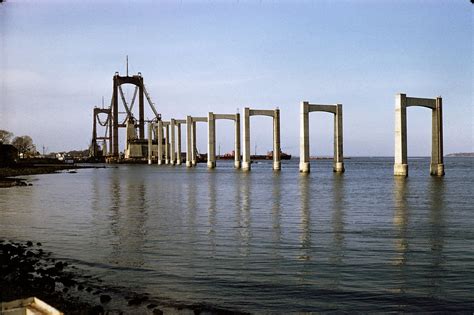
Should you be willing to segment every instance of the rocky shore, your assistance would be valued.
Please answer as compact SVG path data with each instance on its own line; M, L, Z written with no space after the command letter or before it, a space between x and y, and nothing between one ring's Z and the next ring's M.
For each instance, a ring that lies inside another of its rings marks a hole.
M106 285L101 280L88 274L65 260L56 259L53 254L42 249L42 243L24 242L14 242L0 239L0 303L30 297L37 297L66 314L202 314L243 314L234 311L216 308L208 305L177 305L168 301L159 301L146 293L132 292L126 289Z
M63 171L76 172L76 169L85 168L91 168L91 166L82 166L63 164L42 164L38 165L18 165L6 167L0 167L0 188L3 188L17 186L29 186L32 184L21 178L15 178L18 176L22 176L42 174L47 174L59 172Z

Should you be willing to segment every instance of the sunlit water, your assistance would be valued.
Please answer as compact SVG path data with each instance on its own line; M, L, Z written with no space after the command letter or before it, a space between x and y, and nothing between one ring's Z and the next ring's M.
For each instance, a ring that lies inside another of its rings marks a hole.
M281 172L272 172L270 162L254 164L251 172L236 171L228 161L218 161L218 169L210 170L203 164L194 169L172 166L125 165L104 169L84 169L75 174L62 173L27 177L34 186L0 189L0 237L16 240L31 240L43 242L45 248L90 270L112 284L136 289L180 303L206 303L225 308L254 312L317 311L397 311L474 310L474 158L446 158L446 176L442 178L429 177L429 159L410 159L410 178L395 178L392 174L393 158L355 158L345 161L346 173L339 175L332 172L331 161L313 161L310 176L299 175L297 160L284 161Z

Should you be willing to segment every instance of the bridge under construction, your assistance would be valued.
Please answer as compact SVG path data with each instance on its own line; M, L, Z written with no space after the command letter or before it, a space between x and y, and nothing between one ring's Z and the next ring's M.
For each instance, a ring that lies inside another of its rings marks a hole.
M180 165L184 162L181 141L181 126L186 124L186 146L185 163L187 167L195 167L199 159L196 144L197 134L196 123L207 123L207 168L216 168L216 121L222 119L232 120L235 126L234 145L234 168L250 171L251 167L250 142L250 116L267 116L273 120L273 149L271 153L273 170L281 170L280 109L264 109L244 107L243 112L243 151L241 156L241 118L239 113L218 113L210 112L204 116L189 116L164 121L158 112L145 86L143 77L139 71L137 75L129 76L127 67L127 76L120 76L117 71L113 77L113 91L109 108L93 108L93 129L90 153L92 158L112 163L129 162L139 162L162 165ZM419 106L432 109L432 152L430 174L436 176L444 176L443 151L442 105L441 96L432 99L424 98L408 97L404 94L397 94L395 104L395 151L394 176L408 176L407 152L406 107ZM343 104L314 104L304 101L300 107L300 160L299 169L301 173L310 173L309 150L309 123L308 116L310 112L326 112L334 115L334 157L333 170L337 173L345 172L343 152ZM121 155L119 151L119 128L126 128L125 150ZM133 84L135 88L130 102L127 101L122 88L123 84ZM144 117L145 97L154 117L146 121ZM133 111L138 95L138 115ZM99 126L104 131L103 136L97 136ZM148 128L147 138L145 138L145 122ZM98 141L103 141L100 148Z

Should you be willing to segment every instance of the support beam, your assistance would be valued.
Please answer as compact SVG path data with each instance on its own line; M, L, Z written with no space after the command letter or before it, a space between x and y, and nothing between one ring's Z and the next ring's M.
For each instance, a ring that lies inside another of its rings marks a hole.
M406 94L397 94L395 102L395 152L394 175L399 176L408 176L407 151L407 141L406 110L407 99Z
M240 115L238 112L235 116L235 139L234 158L234 167L238 170L241 166L241 158L240 149L241 145L240 134Z
M430 168L430 174L434 176L445 176L443 157L443 145L442 110L442 98L438 97L434 99L409 97L404 94L399 94L396 96L395 107L395 150L394 173L395 176L408 176L407 149L407 137L406 108L410 106L418 106L431 109L432 113L432 150Z
M243 112L244 116L244 126L243 130L244 144L243 158L242 169L247 171L251 169L250 150L250 116L268 116L273 118L273 170L281 170L280 151L280 114L279 109L271 110L263 110L251 109L246 107Z
M197 145L196 141L197 137L196 132L197 134L196 125L196 121L192 120L192 124L191 122L192 128L192 146L191 159L191 163L193 167L197 165Z
M342 104L331 105L311 104L305 101L300 104L300 157L299 170L303 173L310 173L310 156L309 133L309 112L326 112L334 115L334 149L333 172L343 173L345 171L343 159L343 119Z
M165 123L164 122L165 130L165 136L166 134L165 143L165 163L166 165L170 164L170 137L169 122Z
M216 149L216 139L215 120L214 113L209 111L208 116L208 153L207 160L208 158L207 164L208 168L215 168L216 166L216 157L215 153Z
M186 145L187 143L186 160L186 166L188 167L192 167L192 121L191 116L187 116L186 118L187 132Z
M280 138L280 111L279 109L275 109L273 119L273 170L281 170L281 157Z
M152 163L152 131L153 125L150 121L147 125L148 125L148 164L151 165Z
M170 163L173 165L177 164L176 163L176 150L175 141L176 143L175 134L175 128L176 126L175 119L171 119L170 122L171 134L170 153Z
M432 153L430 169L430 174L434 176L445 176L443 154L443 137L442 114L442 98L437 96L436 101L436 105L432 112Z
M305 173L310 173L310 161L309 138L309 102L301 102L300 109L300 159L299 168L300 172Z
M158 154L157 152L158 158L158 165L162 165L163 163L163 123L162 121L158 121L157 126L157 136Z
M343 157L343 119L342 104L336 104L336 112L334 116L334 157L333 172L343 173L345 171Z
M182 139L181 132L181 123L177 123L177 156L176 163L177 165L181 165L182 164L181 153L181 137Z
M242 168L244 171L248 171L251 169L250 152L250 109L246 106L243 111L243 138L244 142L243 151L243 157Z

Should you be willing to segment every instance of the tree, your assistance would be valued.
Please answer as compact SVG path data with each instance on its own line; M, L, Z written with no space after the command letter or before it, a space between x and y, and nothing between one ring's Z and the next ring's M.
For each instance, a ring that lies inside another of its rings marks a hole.
M27 136L18 136L20 137L15 137L12 142L12 145L16 147L18 149L19 153L24 155L35 154L36 150L36 148L31 137Z
M0 143L9 144L11 140L12 136L13 138L13 133L10 132L5 130L0 130Z

